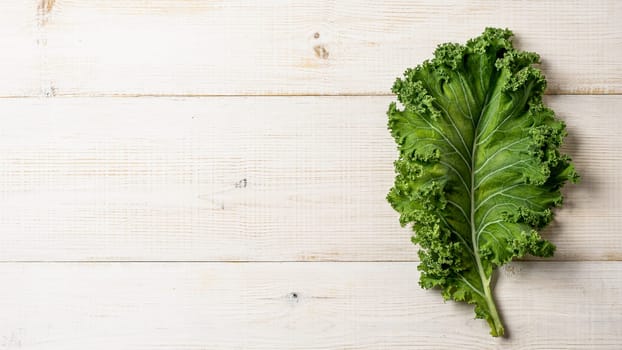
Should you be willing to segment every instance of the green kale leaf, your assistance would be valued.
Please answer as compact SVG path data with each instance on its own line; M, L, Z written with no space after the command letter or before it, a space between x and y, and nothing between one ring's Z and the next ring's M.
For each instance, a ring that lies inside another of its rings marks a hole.
M520 51L512 46L510 30L487 28L481 36L470 40L464 45L449 43L439 45L432 58L413 69L409 69L395 83L392 90L403 107L391 102L388 112L388 126L398 146L399 157L395 162L396 179L386 199L399 214L401 225L412 224L414 234L412 241L419 245L420 285L424 288L439 287L444 298L474 304L476 317L488 321L493 336L503 336L504 330L491 290L491 278L496 268L526 254L542 257L552 256L556 247L541 237L538 231L553 219L552 208L562 204L560 189L567 180L577 182L578 176L568 156L561 153L559 149L566 134L564 123L556 118L552 110L544 106L542 96L546 87L546 80L535 64L540 63L537 53Z

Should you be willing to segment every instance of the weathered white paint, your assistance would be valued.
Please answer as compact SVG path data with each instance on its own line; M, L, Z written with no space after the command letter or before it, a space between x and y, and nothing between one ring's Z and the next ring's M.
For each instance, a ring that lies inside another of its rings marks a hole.
M515 31L519 48L541 53L552 93L622 93L622 2L607 0L561 2L557 1L457 1L441 2L434 0L353 1L311 0L293 1L271 0L252 1L100 0L96 1L56 0L44 13L41 31L44 36L41 89L46 93L62 95L86 95L95 94L120 95L307 94L387 94L396 76L430 56L438 43L449 41L462 42L481 33L486 26L508 27Z
M41 76L43 69L44 53L41 49L42 32L37 20L37 8L34 0L3 0L0 6L0 75L0 97L11 96L29 96L41 94L40 89L41 81L45 79Z
M129 0L5 0L0 10L0 273L0 349L414 349L615 349L622 348L621 316L622 246L620 123L622 104L622 3L617 1L425 1L395 0L378 2L318 0L287 1ZM557 261L512 263L501 275L495 291L510 338L492 340L483 321L473 320L470 306L442 302L437 292L418 288L416 262L387 262L416 260L415 249L383 198L391 184L394 147L386 129L385 109L390 97L221 97L225 95L386 95L396 75L430 56L438 42L467 40L488 25L514 29L518 47L541 53L551 94L619 94L610 96L551 96L547 100L569 126L568 151L575 159L584 182L568 188L565 206L545 235L558 245ZM175 95L180 98L111 98L110 97ZM165 263L172 260L214 262ZM11 98L73 96L78 98ZM259 261L325 261L319 263Z
M391 97L215 97L211 98L99 98L5 99L0 102L0 137L0 231L6 244L0 244L0 259L12 261L37 260L183 260L221 261L416 260L415 248L409 243L410 230L399 227L397 216L384 199L392 183L395 146L387 130L385 112ZM569 125L568 151L575 159L584 182L579 186L568 185L565 207L560 210L557 221L545 234L559 246L557 260L621 260L622 245L618 233L622 227L620 138L622 101L618 96L549 96L548 102Z
M622 343L622 332L619 325L622 321L622 262L543 262L513 263L500 274L495 293L510 338L496 339L489 336L486 321L475 320L471 305L443 302L439 292L419 289L416 263L69 263L8 263L0 264L3 285L0 289L0 349L59 349L68 350L151 349L192 350L215 349L431 349L617 349Z

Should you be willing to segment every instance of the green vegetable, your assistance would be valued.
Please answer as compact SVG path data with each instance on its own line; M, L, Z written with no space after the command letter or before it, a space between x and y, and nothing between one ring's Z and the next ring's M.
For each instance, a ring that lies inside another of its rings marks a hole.
M536 53L520 51L512 46L510 30L487 28L481 36L470 40L464 45L449 43L439 45L432 59L404 73L404 77L396 81L392 89L404 109L391 102L388 112L390 130L398 146L400 156L395 162L396 180L386 199L399 214L402 226L411 223L415 233L411 241L419 245L420 285L424 288L439 287L444 298L475 304L475 314L489 323L492 336L503 336L504 330L491 290L491 278L496 268L512 260L529 254L542 257L552 256L556 247L541 237L537 231L549 223L553 217L551 209L562 204L560 189L567 180L577 182L578 176L568 156L561 154L559 148L565 135L565 124L554 117L554 112L543 105L542 96L547 83L540 70L533 65L540 61Z

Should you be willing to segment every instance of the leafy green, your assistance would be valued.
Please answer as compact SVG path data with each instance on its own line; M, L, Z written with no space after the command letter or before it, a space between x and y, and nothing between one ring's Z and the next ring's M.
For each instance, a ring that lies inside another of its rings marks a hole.
M551 209L562 204L560 189L567 180L576 182L578 176L568 156L561 154L559 148L565 135L565 124L554 117L554 112L543 105L542 96L547 83L540 70L533 65L540 62L537 53L520 51L512 46L510 30L487 28L481 36L470 40L464 45L449 43L439 45L431 59L405 72L403 78L397 79L392 89L403 108L392 102L388 109L389 128L398 146L400 156L395 162L396 180L386 199L399 214L401 225L411 224L415 232L412 241L419 245L420 285L424 288L440 287L443 298L475 304L475 314L489 323L492 336L503 336L504 329L491 293L491 278L496 268L512 260L529 254L542 257L552 256L556 247L541 237L537 231L549 223L553 217Z

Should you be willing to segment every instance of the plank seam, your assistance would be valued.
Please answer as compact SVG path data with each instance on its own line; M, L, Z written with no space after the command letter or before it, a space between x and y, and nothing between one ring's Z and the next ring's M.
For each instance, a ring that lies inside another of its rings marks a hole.
M396 95L388 93L345 93L333 94L329 93L325 94L316 94L312 93L306 94L66 94L54 92L48 88L42 89L42 95L6 95L0 96L0 99L39 99L43 98L50 99L59 98L57 99L68 98L160 98L213 98L242 97L390 97ZM622 96L622 93L601 93L597 94L581 93L549 93L545 96Z
M254 263L269 264L292 263L419 263L419 261L411 260L321 260L315 261L293 260L236 260L232 261L222 260L91 260L2 260L0 264L72 264L76 263L85 264L117 264L121 263L142 264L187 264L213 264L217 263L236 264L250 264ZM583 260L579 259L563 260L515 260L511 263L519 262L520 263L557 263L580 262L621 262L621 259L596 260L592 259Z

